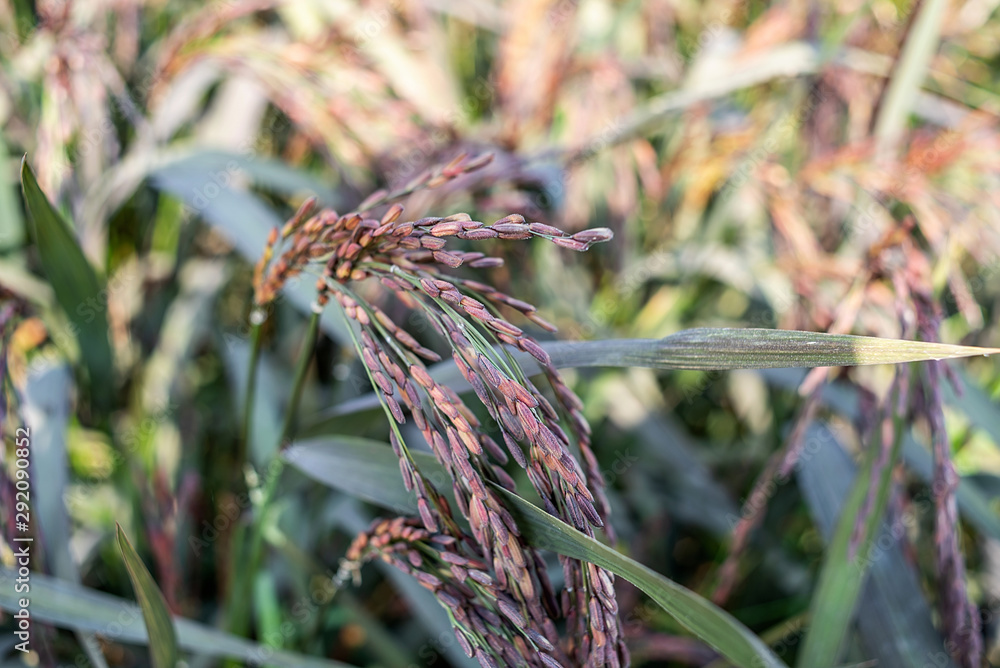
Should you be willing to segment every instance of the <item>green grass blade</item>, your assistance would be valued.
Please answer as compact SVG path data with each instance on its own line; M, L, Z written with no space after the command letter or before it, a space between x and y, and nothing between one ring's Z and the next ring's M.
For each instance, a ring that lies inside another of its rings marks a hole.
M417 513L416 497L403 486L399 473L398 458L385 443L361 438L338 437L313 439L297 442L285 449L283 456L285 461L309 477L347 494L402 514L413 515ZM450 489L447 473L432 455L422 452L412 452L422 474L439 489Z
M700 328L681 331L661 339L625 339L582 342L547 342L543 345L556 368L591 367L641 367L661 369L729 370L874 365L957 358L999 353L998 349L890 339L786 330L722 328ZM368 394L333 407L316 416L303 429L303 434L311 436L323 433L347 415L378 408L378 397L374 394ZM446 360L432 367L429 372L436 381L463 391L471 388L460 375L452 360ZM512 356L530 375L539 371L533 357L520 351L511 351Z
M95 633L111 642L138 644L147 644L148 636L139 606L114 596L38 573L31 573L31 614L33 619L60 627ZM174 619L179 648L193 654L208 657L232 657L247 665L268 665L292 668L351 668L348 664L326 659L315 658L276 649L241 638L184 618ZM15 593L15 584L18 577L16 569L0 568L0 609L15 610L20 594Z
M935 343L787 330L718 328L699 328L682 331L659 340L630 339L560 344L548 349L556 366L628 366L673 369L721 370L891 364L996 354L1000 349L963 346Z
M647 594L683 626L738 666L784 666L781 660L756 636L738 621L706 599L578 531L514 494L495 485L495 490L506 498L524 537L533 546L554 551L560 554L596 564L627 580Z
M163 596L149 572L132 546L120 525L116 525L117 541L138 601L141 609L148 633L153 668L174 668L180 659L177 637L172 618Z
M879 525L877 546L870 556L871 566L858 603L856 629L864 649L863 657L882 666L898 666L902 668L924 668L928 657L935 657L934 663L941 668L955 668L948 658L943 639L934 626L931 608L923 593L919 575L904 553L902 533L907 528L901 517ZM806 441L823 444L803 459L796 471L798 485L824 541L829 542L844 504L857 475L857 466L825 424L812 424ZM908 445L904 442L904 456Z
M21 168L21 181L25 202L43 269L54 291L57 300L70 319L72 333L79 345L82 356L88 370L91 395L98 412L103 413L110 409L113 389L113 366L106 314L102 304L105 295L102 283L85 257L71 230L40 189L27 161L23 158ZM54 338L59 341L58 332Z
M761 641L735 619L702 597L572 528L521 498L497 487L509 501L512 512L516 511L522 532L530 544L602 566L624 578L644 591L689 630L738 665L779 667L784 665ZM329 486L397 512L416 513L414 496L405 490L399 477L396 456L386 444L359 438L337 438L306 441L292 445L285 451L286 460L311 477ZM420 471L441 489L447 474L429 453L413 452Z
M857 477L843 506L834 533L824 557L817 587L810 608L811 625L796 663L803 668L825 665L835 665L848 630L870 565L868 557L888 501L893 469L900 458L902 438L902 423L897 419L896 435L888 460L880 471L877 480L873 478L873 465L880 449L877 443L869 444L864 468ZM878 486L874 503L869 510L855 554L850 555L850 546L858 517L873 484Z

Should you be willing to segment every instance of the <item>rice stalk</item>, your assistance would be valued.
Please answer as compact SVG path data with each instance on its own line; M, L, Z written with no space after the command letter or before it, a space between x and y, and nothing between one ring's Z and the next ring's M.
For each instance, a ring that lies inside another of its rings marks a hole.
M391 425L390 439L405 487L416 495L419 520L385 520L359 536L346 561L353 570L376 557L414 575L448 610L462 648L484 666L625 666L630 663L621 635L613 575L601 568L562 556L565 589L555 592L540 553L522 540L519 527L492 484L515 493L514 482L502 467L512 458L524 471L546 510L592 538L601 528L611 538L607 522L609 508L580 400L567 385L537 341L502 315L500 308L509 308L543 329L555 330L531 305L483 283L449 274L458 267L487 268L501 266L503 259L454 247L453 241L544 239L566 249L583 251L612 237L610 229L596 228L574 234L512 214L487 225L464 213L406 221L403 206L394 202L379 219L367 215L374 207L390 204L419 188L439 186L488 162L463 157L393 193L377 192L353 212L342 215L328 209L313 213L309 202L280 230L275 229L254 274L256 307L265 308L290 278L306 272L317 275L316 313L335 302L350 323L354 345ZM374 279L411 310L422 315L448 346L454 361L501 433L502 447L453 389L434 381L424 364L442 359L375 304L357 294L356 284ZM451 478L455 504L471 530L462 530L446 495L423 477L398 426L411 419ZM552 400L531 382L510 353L512 349L530 354L542 368ZM566 631L561 638L556 623L565 623Z

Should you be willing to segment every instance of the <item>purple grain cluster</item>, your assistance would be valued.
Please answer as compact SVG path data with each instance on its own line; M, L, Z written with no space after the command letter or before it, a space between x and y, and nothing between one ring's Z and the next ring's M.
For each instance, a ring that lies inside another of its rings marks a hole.
M356 541L347 559L358 563L376 556L417 577L450 612L461 647L484 666L625 666L630 662L621 635L613 576L595 565L561 557L565 587L556 593L540 553L525 542L495 486L517 491L504 467L511 459L523 469L548 512L590 536L603 527L609 510L581 401L565 383L538 342L500 314L507 308L545 330L555 330L532 306L485 283L448 274L457 267L487 268L501 265L503 259L456 248L454 241L545 239L578 252L612 237L609 229L591 229L571 235L549 225L528 222L516 213L486 225L464 213L405 222L401 205L395 203L378 219L364 216L365 209L344 215L326 209L315 213L308 201L280 232L275 230L254 276L258 305L272 301L288 278L308 270L317 273L318 308L334 300L354 324L358 353L392 423L412 421L452 479L451 497L470 529L460 527L447 496L423 477L394 423L390 438L405 486L416 495L419 521L399 519L378 522ZM351 289L365 279L375 279L412 310L423 314L450 349L452 358L496 426L487 429L453 389L434 380L423 363L441 359L375 305ZM538 362L549 387L551 402L517 365L508 349L526 352ZM484 163L462 159L421 181L425 186L443 183ZM382 206L398 195L382 194L367 201L362 207ZM556 624L566 627L561 637Z

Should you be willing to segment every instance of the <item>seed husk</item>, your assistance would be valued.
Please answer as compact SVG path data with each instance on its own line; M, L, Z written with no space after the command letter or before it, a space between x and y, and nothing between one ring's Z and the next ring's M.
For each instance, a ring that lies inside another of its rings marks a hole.
M426 500L422 498L417 500L418 507L418 511L425 528L432 533L438 533L438 526L433 514ZM439 580L437 584L441 584Z
M425 236L420 239L420 246L429 250L435 251L443 249L446 245L445 239L432 236Z
M504 262L503 258L491 257L487 257L471 262L470 266L474 268L494 268L503 266Z
M546 367L551 365L551 360L548 354L540 345L530 338L524 337L519 340L518 344L521 349L528 353L533 357L541 364Z
M584 230L573 235L572 239L588 244L604 242L611 240L614 235L611 229L604 227L600 228L595 228Z
M531 233L526 230L499 231L498 235L500 239L509 240L522 240L531 238Z
M540 652L535 655L545 664L546 668L564 668L563 664L558 661L552 657L546 654Z
M513 438L506 432L503 432L503 438L508 449L508 450L515 461L521 468L527 468L527 461L523 451Z
M481 648L476 651L475 657L483 668L499 668L499 666L494 659Z
M561 237L552 239L552 242L561 247L580 252L584 251L588 249L588 244L572 238Z
M383 398L388 406L393 418L400 424L405 424L405 417L397 401L391 396L384 396Z
M456 235L464 229L462 221L448 221L446 222L440 222L433 226L428 232L435 237L442 237Z
M507 334L513 337L519 337L524 333L521 329L501 319L493 319L485 323L490 327L495 330L502 333Z
M525 628L527 623L523 615L515 604L505 598L498 598L497 606L501 613L519 628Z
M474 651L465 635L464 631L460 628L456 627L454 630L459 645L468 658L472 658L474 654Z
M459 238L467 240L481 240L495 238L499 236L497 232L489 228L479 228L477 229L467 230L458 234Z

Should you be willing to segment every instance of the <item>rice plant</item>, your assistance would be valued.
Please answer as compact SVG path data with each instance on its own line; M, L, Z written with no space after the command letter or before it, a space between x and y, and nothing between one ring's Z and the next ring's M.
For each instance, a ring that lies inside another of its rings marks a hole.
M997 372L999 251L997 17L990 3L695 3L540 0L458 3L424 0L237 0L164 3L0 0L0 663L36 666L293 666L419 668L487 666L963 666L1000 664Z

